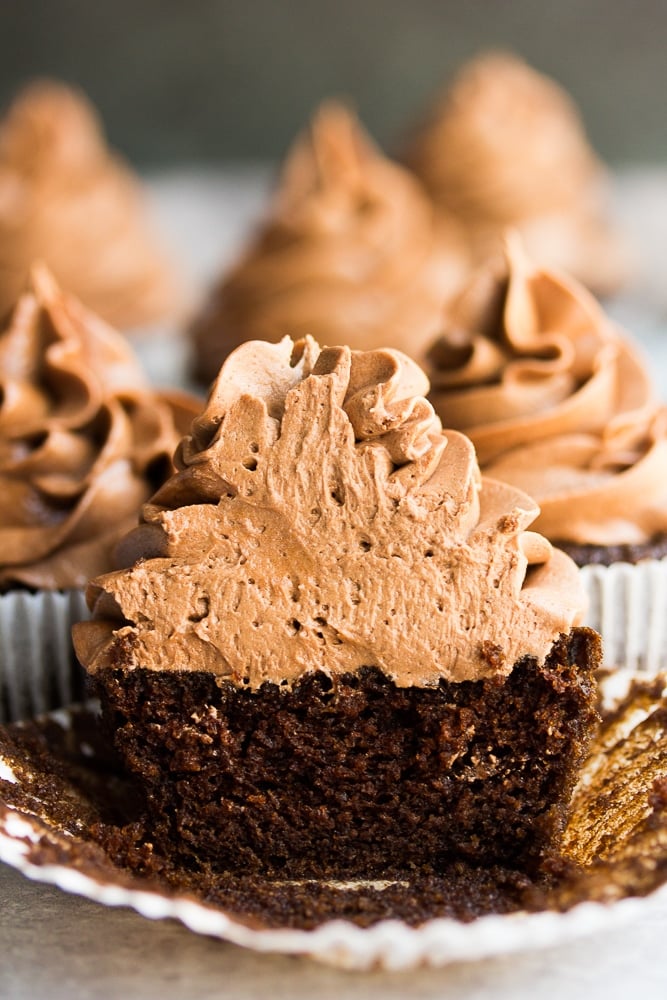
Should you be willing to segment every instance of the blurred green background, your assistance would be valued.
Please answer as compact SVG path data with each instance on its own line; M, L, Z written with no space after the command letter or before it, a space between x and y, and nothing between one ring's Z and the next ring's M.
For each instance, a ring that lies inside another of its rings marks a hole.
M376 138L390 146L437 88L464 59L487 47L508 47L563 83L579 103L593 142L603 156L615 163L667 161L667 3L663 0L561 0L482 0L466 3L449 0L281 0L106 0L0 0L0 99L4 106L20 84L34 75L54 75L82 86L100 109L112 142L142 167L241 159L276 159L322 97L338 94L350 97Z

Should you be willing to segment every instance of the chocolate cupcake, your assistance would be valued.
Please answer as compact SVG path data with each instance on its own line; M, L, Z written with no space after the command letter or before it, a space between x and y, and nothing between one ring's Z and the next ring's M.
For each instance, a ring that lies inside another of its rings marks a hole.
M60 284L107 321L122 329L136 328L179 313L183 307L183 290L172 266L151 228L140 183L118 156L108 149L95 111L83 95L61 83L46 80L32 83L18 95L0 124L0 316L7 315L24 289L33 260L44 260Z
M459 221L465 229L474 261L481 264L494 251L500 235L509 225L519 230L531 255L550 266L565 269L599 294L615 291L630 276L630 252L612 223L609 201L609 175L589 144L578 110L565 90L510 53L487 53L465 65L434 106L423 125L414 132L404 158L422 182L440 212Z
M607 318L596 301L573 280L529 261L515 233L506 238L504 260L491 260L447 311L443 331L428 353L433 403L443 422L464 431L474 441L483 473L528 491L541 506L536 528L572 555L584 571L591 602L590 621L603 632L607 662L653 669L667 664L667 633L663 626L667 604L667 480L667 412L658 399L645 364L635 347Z
M114 546L135 522L140 506L171 473L173 449L197 410L196 402L185 396L152 393L129 346L124 339L60 289L44 266L33 267L30 288L20 299L0 340L0 648L1 708L12 717L67 701L72 685L69 627L84 614L83 588L90 577L112 568Z
M257 339L278 342L284 335L299 336L311 334L324 344L349 343L352 347L368 349L385 345L400 348L415 356L436 332L441 306L468 274L468 256L458 227L436 220L432 207L417 181L408 172L382 155L350 112L341 105L330 103L320 109L309 128L290 149L266 222L239 262L222 279L193 329L197 378L210 384L225 357L243 341Z
M143 507L142 523L119 547L127 567L93 581L87 595L94 619L75 627L76 651L90 676L117 751L144 788L155 850L185 865L260 872L276 877L380 877L402 871L437 871L458 860L533 870L558 844L568 798L595 721L593 672L599 661L599 639L592 631L573 627L583 611L583 595L573 561L527 528L538 512L532 499L512 487L480 478L472 443L458 432L444 431L425 397L429 384L418 366L396 350L360 352L285 339L280 344L248 343L229 356L203 410L177 452L178 473Z

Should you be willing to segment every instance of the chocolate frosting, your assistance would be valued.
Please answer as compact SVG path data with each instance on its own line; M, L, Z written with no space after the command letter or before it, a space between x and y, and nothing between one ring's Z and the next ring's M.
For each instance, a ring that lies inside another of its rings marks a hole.
M546 265L564 268L597 292L612 292L629 274L629 254L610 221L608 175L589 145L577 107L562 88L511 54L489 52L466 64L435 106L407 150L406 159L442 211L462 221L468 233L474 258L479 262L498 249L498 238L509 224L520 230L530 253Z
M531 263L515 233L506 238L504 263L494 261L485 267L448 310L445 331L429 351L432 402L444 423L462 430L474 441L483 472L530 492L542 509L535 526L552 540L604 545L647 542L667 529L667 418L656 397L649 375L634 346L621 336L589 293L574 281Z
M21 584L31 588L62 589L83 587L90 577L113 568L112 551L117 541L136 521L141 504L173 470L171 455L199 407L186 396L158 396L149 389L134 355L123 338L59 289L45 266L33 267L30 289L20 300L7 329L0 336L0 590Z
M334 675L376 665L400 686L437 684L440 678L459 680L509 673L516 660L530 653L542 661L556 637L579 619L584 604L575 564L539 535L525 530L538 513L534 501L512 487L481 478L471 442L458 432L444 431L425 397L429 383L419 366L391 348L359 353L346 347L320 349L310 337L295 344L287 337L280 344L246 343L226 360L206 405L176 454L177 472L143 509L143 522L119 548L127 568L94 580L87 595L94 619L75 628L76 651L89 673L110 666L164 670L203 670L254 689L266 680L288 685L306 672L318 670Z
M321 107L308 131L297 140L287 158L268 219L238 265L223 280L193 329L200 376L211 382L227 354L246 339L277 341L286 334L295 337L311 334L324 344L349 343L353 348L400 347L416 355L436 332L441 303L460 285L467 271L467 253L458 229L435 222L433 209L418 183L402 168L383 157L348 109L332 102Z
M174 273L150 229L139 183L126 166L107 149L95 111L82 95L59 83L43 80L27 87L15 100L0 127L0 315L5 315L14 305L25 285L33 260L43 259L61 284L108 321L125 328L150 322L177 311L183 295Z

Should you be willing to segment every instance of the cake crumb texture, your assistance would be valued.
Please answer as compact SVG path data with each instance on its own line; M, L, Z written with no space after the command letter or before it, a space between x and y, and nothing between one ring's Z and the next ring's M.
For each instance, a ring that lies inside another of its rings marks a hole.
M160 852L177 857L186 866L209 864L220 870L294 877L385 877L403 872L434 874L455 862L533 869L560 837L569 796L596 719L593 672L599 661L599 638L590 630L576 629L558 641L542 667L530 656L520 661L508 677L458 683L442 681L436 688L399 688L373 667L333 679L320 672L306 676L290 689L266 683L257 691L244 690L205 673L105 669L95 678L107 729L121 758L145 788L152 834Z

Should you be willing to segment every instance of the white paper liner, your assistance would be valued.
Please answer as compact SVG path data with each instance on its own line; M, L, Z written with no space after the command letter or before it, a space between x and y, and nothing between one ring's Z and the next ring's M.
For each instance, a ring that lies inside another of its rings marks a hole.
M667 668L667 559L659 560L649 559L636 564L616 563L609 566L586 566L579 571L589 600L589 608L585 623L602 634L605 666L628 669L647 675L653 675Z
M11 721L31 717L70 703L81 696L81 688L71 640L71 626L89 616L82 590L28 592L16 590L0 596L0 721Z
M386 920L365 929L343 920L330 921L311 931L288 929L254 929L234 917L185 896L167 896L151 890L129 889L61 865L35 866L26 857L30 845L45 834L38 821L22 813L9 810L0 820L0 859L33 879L110 906L128 906L149 919L175 918L195 933L206 935L261 952L303 955L342 969L404 971L424 966L439 967L458 961L470 961L560 945L585 935L620 926L646 912L652 902L660 904L667 899L667 885L645 898L627 898L612 904L584 902L563 913L552 911L485 916L467 924L448 918L436 918L414 928L398 920Z

